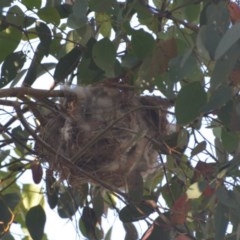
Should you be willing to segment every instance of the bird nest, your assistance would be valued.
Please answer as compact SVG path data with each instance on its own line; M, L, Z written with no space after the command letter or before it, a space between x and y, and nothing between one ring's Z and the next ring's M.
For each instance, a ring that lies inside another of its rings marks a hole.
M59 174L60 180L67 180L71 186L76 187L87 182L103 185L113 186L117 188L126 186L126 179L133 172L139 173L144 177L148 175L157 166L158 152L154 146L153 142L157 139L159 139L166 135L168 123L166 116L166 111L169 106L168 102L160 97L152 96L139 96L129 90L125 91L120 89L100 86L90 86L88 87L77 87L70 89L66 89L66 95L61 103L60 110L48 114L48 119L46 124L42 128L40 135L46 146L38 147L42 161L48 162L49 168Z

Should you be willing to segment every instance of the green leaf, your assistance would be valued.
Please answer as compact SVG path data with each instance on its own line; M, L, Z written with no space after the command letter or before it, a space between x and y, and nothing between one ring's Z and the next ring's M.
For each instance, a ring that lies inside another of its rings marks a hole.
M55 7L45 7L40 9L39 8L38 14L39 18L47 23L52 23L54 25L58 26L60 23L60 18L61 20L59 13Z
M24 4L28 9L32 9L37 8L38 10L41 6L42 2L42 0L33 0L35 1L29 0L22 0L22 4Z
M215 110L221 107L229 101L232 97L232 89L230 86L226 85L221 85L213 92L212 92L209 100L206 106L204 107L203 111L207 112Z
M5 202L7 205L11 210L12 212L15 208L19 203L21 199L19 195L20 194L14 193L8 193L2 196L2 197Z
M26 150L26 148L25 147L28 140L28 137L29 135L27 131L22 129L21 126L18 126L12 129L12 134L14 142L15 145L23 155Z
M215 55L216 49L220 41L222 36L224 33L229 27L229 13L226 7L226 5L223 1L219 1L216 5L216 3L207 4L205 8L203 10L201 14L201 20L200 18L201 26L200 30L198 34L198 39L208 52L211 58L214 59Z
M18 51L18 52L11 53L5 60L2 65L1 70L0 88L4 87L6 85L14 79L23 66L26 60L26 56L25 55L22 51Z
M131 204L127 205L123 208L121 210L119 213L119 217L122 222L124 222L124 223L137 221L145 218L149 215L154 212L154 208L150 205L143 201L137 204Z
M198 20L199 14L200 16L201 5L199 4L194 4L194 1L191 5L190 2L187 6L186 4L184 11L188 21L191 22Z
M227 209L223 204L219 203L218 203L215 209L214 215L215 229L216 229L215 240L225 239L227 227L228 227L229 221L228 217L229 213Z
M61 19L69 17L69 15L73 12L72 7L72 5L68 4L58 4L60 5L56 5L55 7L58 12L59 15Z
M10 54L15 50L20 42L22 34L21 35L21 31L20 31L14 27L9 26L9 27L0 32L0 63Z
M10 6L13 1L14 0L1 0L0 3L0 9L6 7Z
M220 163L224 163L228 161L228 154L226 150L223 146L222 142L219 140L220 139L216 137L214 141L215 146L215 150L217 158Z
M57 184L56 180L49 171L47 171L46 176L46 193L47 201L51 209L53 209L57 206L58 200L58 196L59 188Z
M44 230L46 219L46 215L41 205L36 205L38 206L33 207L27 212L26 219L26 225L29 232L33 240L42 240L44 234Z
M233 208L238 214L240 213L239 206L239 202L237 198L235 196L233 191L232 190L228 190L224 187L226 186L219 186L221 187L217 188L216 193L217 198L221 204L222 204L228 208Z
M217 47L215 54L215 60L217 60L223 56L230 48L230 47L240 39L240 23L237 23L227 30L227 31L223 36L220 41Z
M112 227L110 227L105 236L104 240L111 240L112 238Z
M40 204L41 200L42 202L43 197L41 193L41 188L34 184L23 184L22 193L23 205L26 209L30 209L30 208L35 206L39 204Z
M105 71L106 76L110 77L114 77L115 75L114 70L114 66L116 54L116 50L114 45L108 38L104 38L94 44L92 51L92 57L94 61L98 67Z
M72 13L68 18L68 19L67 23L69 27L73 29L77 29L80 27L81 27L85 26L88 21L87 14L87 13L89 9L88 4L88 0L75 0L72 9Z
M214 92L219 86L228 84L229 82L229 76L237 62L240 56L240 41L238 41L230 47L230 48L221 58L216 61L215 67L211 77L210 84L211 84L210 89L211 92Z
M192 157L200 153L204 150L206 149L206 141L203 141L199 143L192 149L191 156Z
M24 28L28 28L29 27L38 20L34 17L28 16L24 16L24 25L23 23Z
M29 87L36 81L37 75L37 71L38 67L44 56L45 49L43 48L41 43L39 43L35 52L34 56L35 56L31 63L31 64L23 81L23 86Z
M6 20L8 23L16 26L23 26L24 21L24 17L25 17L23 12L20 7L19 7L15 5L15 6L10 7L7 13Z
M132 36L132 46L134 55L138 57L139 59L143 59L151 54L153 50L155 45L155 41L152 35L148 33L141 29L142 30L139 30L133 31Z
M10 226L14 219L14 215L11 210L8 206L4 199L1 196L0 198L0 230L0 237L4 234L9 231Z
M104 212L104 202L103 198L101 194L101 189L97 188L95 189L94 190L92 200L93 209L95 213L96 217L101 217Z
M79 193L75 192L70 188L66 188L63 192L59 194L58 205L57 203L58 209L58 213L61 218L69 218L75 214L79 206L80 202L79 197Z
M105 13L96 13L96 21L99 26L100 26L99 31L103 36L104 37L110 37L112 25L111 23L111 19L109 15Z
M8 232L6 233L5 233L3 237L0 239L5 240L15 240L15 238Z
M112 7L112 3L113 4L116 2L113 0L103 0L99 1L93 0L89 0L89 6L92 11L99 12L105 12L109 11Z
M175 83L180 81L184 79L191 82L195 81L199 81L201 78L202 73L200 71L197 63L196 58L193 53L192 49L187 49L189 50L182 55L178 55L177 57L173 58L169 61L169 71L170 81Z
M202 109L205 105L207 100L207 96L205 91L204 90L204 89L199 82L194 82L183 86L178 95L176 101L176 105L175 110L177 121L180 124L187 124L195 120L200 114Z
M80 46L75 46L73 49L60 59L56 66L53 77L54 77L55 82L64 82L64 81L70 73L74 72L73 71L77 66L79 62L82 52L82 50Z
M10 155L10 150L0 150L0 162L4 161L6 157Z
M97 218L95 213L93 209L87 206L83 208L82 215L79 222L80 226L79 226L81 231L84 236L90 239L96 240L97 239L96 236L95 228L97 223Z
M230 153L233 153L236 149L239 143L239 138L237 133L228 131L226 128L222 128L222 132L221 137L223 145L225 149L226 150Z
M36 32L39 37L41 45L41 51L43 51L44 55L48 56L50 45L52 40L52 36L50 28L44 23L40 22L36 22ZM38 61L38 65L40 62L41 61Z

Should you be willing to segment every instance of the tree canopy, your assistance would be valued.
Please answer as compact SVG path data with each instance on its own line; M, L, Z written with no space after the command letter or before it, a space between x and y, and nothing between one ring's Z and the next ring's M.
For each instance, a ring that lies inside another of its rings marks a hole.
M141 240L239 239L240 213L239 157L240 153L240 99L239 94L240 72L240 8L237 3L221 0L128 0L124 1L112 0L20 0L0 0L0 7L0 112L1 116L0 131L0 233L1 239L15 239L11 229L12 224L18 224L24 232L22 239L49 239L44 231L47 217L44 206L48 204L51 209L57 209L60 218L71 219L79 212L79 239L117 239L111 234L112 225L108 231L102 228L102 218L109 211L116 212L125 229L125 240ZM18 179L26 172L32 172L32 177L27 184L19 184ZM137 233L134 223L145 222L148 227L143 234Z

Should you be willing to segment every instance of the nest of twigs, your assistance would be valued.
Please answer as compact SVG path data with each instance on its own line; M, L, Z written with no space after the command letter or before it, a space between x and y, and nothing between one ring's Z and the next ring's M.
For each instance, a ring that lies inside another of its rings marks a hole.
M67 180L72 187L77 187L81 184L88 182L96 184L106 184L117 188L126 186L126 179L133 172L138 172L144 177L156 168L158 160L158 151L153 147L155 139L160 139L167 133L168 122L166 117L166 113L169 103L160 97L152 96L139 96L129 90L125 91L120 89L100 86L92 86L90 87L77 87L70 89L66 89L66 95L60 106L60 110L52 112L48 115L48 121L42 128L40 135L44 142L54 150L53 151L43 146L39 148L42 161L48 162L49 168L59 174L60 180Z

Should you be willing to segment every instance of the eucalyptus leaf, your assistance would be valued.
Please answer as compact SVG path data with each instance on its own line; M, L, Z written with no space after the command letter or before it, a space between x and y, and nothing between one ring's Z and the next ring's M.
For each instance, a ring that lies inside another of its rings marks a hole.
M176 107L175 111L178 124L185 124L189 123L193 121L198 117L200 116L202 108L205 106L207 100L207 96L205 91L204 89L199 82L193 82L182 87L177 97L176 103Z
M230 47L240 39L240 23L236 23L229 29L227 31L223 36L220 41L217 47L215 54L215 60L217 60L225 54L228 49L230 49Z
M33 207L27 212L26 219L26 225L29 232L33 240L42 240L44 233L44 229L46 221L46 215L41 205L38 205Z
M109 77L115 77L114 66L116 54L116 50L114 45L108 38L104 38L94 44L92 51L92 57L94 61L98 67L105 71L105 74Z

